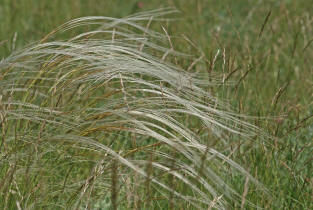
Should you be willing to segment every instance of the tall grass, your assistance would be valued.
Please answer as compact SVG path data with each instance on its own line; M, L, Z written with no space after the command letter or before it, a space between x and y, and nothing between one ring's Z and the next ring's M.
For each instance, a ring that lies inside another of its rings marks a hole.
M50 33L41 40L13 53L0 62L0 85L1 159L0 208L17 208L21 209L40 208L99 208L128 209L172 208L226 209L230 201L240 203L243 196L233 189L225 175L230 172L244 176L263 190L262 186L239 164L227 157L221 148L227 148L230 139L238 138L247 140L264 135L261 130L246 121L244 116L232 112L225 103L208 91L210 86L219 85L217 79L210 75L210 80L204 79L203 74L191 74L174 63L176 57L192 58L192 56L177 52L172 48L164 47L172 40L164 28L165 33L149 30L150 23L169 20L165 17L175 11L163 9L138 14L119 19L107 17L85 17L72 20L62 25ZM60 41L55 37L68 30L77 30L79 35ZM194 122L199 129L192 129Z

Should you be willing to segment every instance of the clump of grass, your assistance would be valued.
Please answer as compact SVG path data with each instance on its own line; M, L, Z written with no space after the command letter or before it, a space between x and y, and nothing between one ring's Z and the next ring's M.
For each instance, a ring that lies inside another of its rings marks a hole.
M226 156L213 144L228 144L231 134L246 139L262 134L258 128L242 120L240 116L227 109L225 103L221 102L207 91L207 86L216 85L214 78L209 81L202 79L202 75L194 75L169 62L168 56L189 56L164 47L163 43L169 40L169 35L156 32L149 29L150 22L167 20L164 16L174 11L165 9L142 13L119 19L104 17L85 17L70 21L59 27L38 42L14 52L0 62L0 79L1 161L0 205L4 208L14 206L20 208L94 208L109 205L114 209L123 208L145 209L154 206L185 208L210 208L225 209L229 200L240 203L241 196L228 183L226 175L230 169L233 173L241 173L250 181L260 186L246 170ZM56 34L75 28L81 32L77 35L66 40L51 41ZM191 129L191 122L197 123L198 131Z

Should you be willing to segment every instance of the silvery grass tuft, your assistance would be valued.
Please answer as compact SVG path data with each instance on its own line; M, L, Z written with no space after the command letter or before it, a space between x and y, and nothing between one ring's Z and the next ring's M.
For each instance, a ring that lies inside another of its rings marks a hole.
M188 56L165 47L169 35L150 30L149 26L152 21L166 21L165 16L176 11L165 9L142 13L119 19L107 17L85 17L72 20L62 25L41 40L13 53L0 62L0 77L1 167L0 172L1 208L10 206L22 208L93 208L110 206L114 209L137 208L197 208L202 209L212 208L223 209L227 208L229 201L240 202L241 194L231 187L227 179L227 172L231 169L233 173L240 173L251 181L260 186L246 170L209 143L216 138L226 146L231 133L239 138L246 139L254 137L260 130L247 122L240 120L241 116L237 115L225 108L227 106L208 93L205 88L217 84L204 77L189 73L166 60L167 56ZM78 27L81 33L69 39L52 41L58 34ZM190 122L195 122L203 132L197 132L191 128Z

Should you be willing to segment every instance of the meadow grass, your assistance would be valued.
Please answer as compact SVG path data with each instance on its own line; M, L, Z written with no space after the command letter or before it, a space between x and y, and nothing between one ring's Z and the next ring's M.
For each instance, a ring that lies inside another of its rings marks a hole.
M116 7L122 2L98 2L56 1L55 5L42 1L24 1L20 5L13 1L4 1L0 18L3 22L0 35L2 60L0 65L1 71L1 191L0 208L17 209L78 208L148 209L238 208L307 209L312 208L312 81L312 17L309 12L312 6L304 2L290 2L286 1L249 3L243 1L212 4L204 1L193 3L185 1L164 1L164 6L174 6L182 12L176 14L166 9L124 17L120 19L100 17L82 18L71 21L59 27L66 20L85 15L125 16L144 9L156 8L157 2L144 2L144 8L140 8L134 0L124 7ZM43 18L48 16L46 24L40 24ZM27 13L27 8L32 9L33 13ZM238 107L236 114L231 107Z

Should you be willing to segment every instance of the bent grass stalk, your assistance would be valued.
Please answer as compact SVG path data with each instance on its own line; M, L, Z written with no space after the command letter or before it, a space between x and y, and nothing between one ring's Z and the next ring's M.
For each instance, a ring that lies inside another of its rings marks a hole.
M228 185L226 173L229 167L240 173L252 182L261 186L247 171L216 148L208 146L210 139L195 132L190 128L187 118L191 118L208 131L212 136L227 144L227 132L248 140L261 132L258 128L240 119L239 115L227 110L224 103L216 103L217 99L204 89L216 83L192 74L164 60L162 55L187 56L159 44L168 40L168 34L164 35L141 25L148 22L165 20L164 16L174 11L163 9L139 14L119 19L104 17L85 17L70 21L59 27L38 42L14 52L0 63L1 77L0 81L1 151L2 157L0 162L2 166L0 173L3 178L0 187L2 195L8 193L5 202L1 198L0 207L17 204L23 208L40 207L59 208L78 207L94 208L98 205L129 208L147 208L151 205L176 205L180 208L209 208L226 209L229 201L240 203L241 195ZM78 27L87 27L89 30L67 40L48 41L58 34Z

